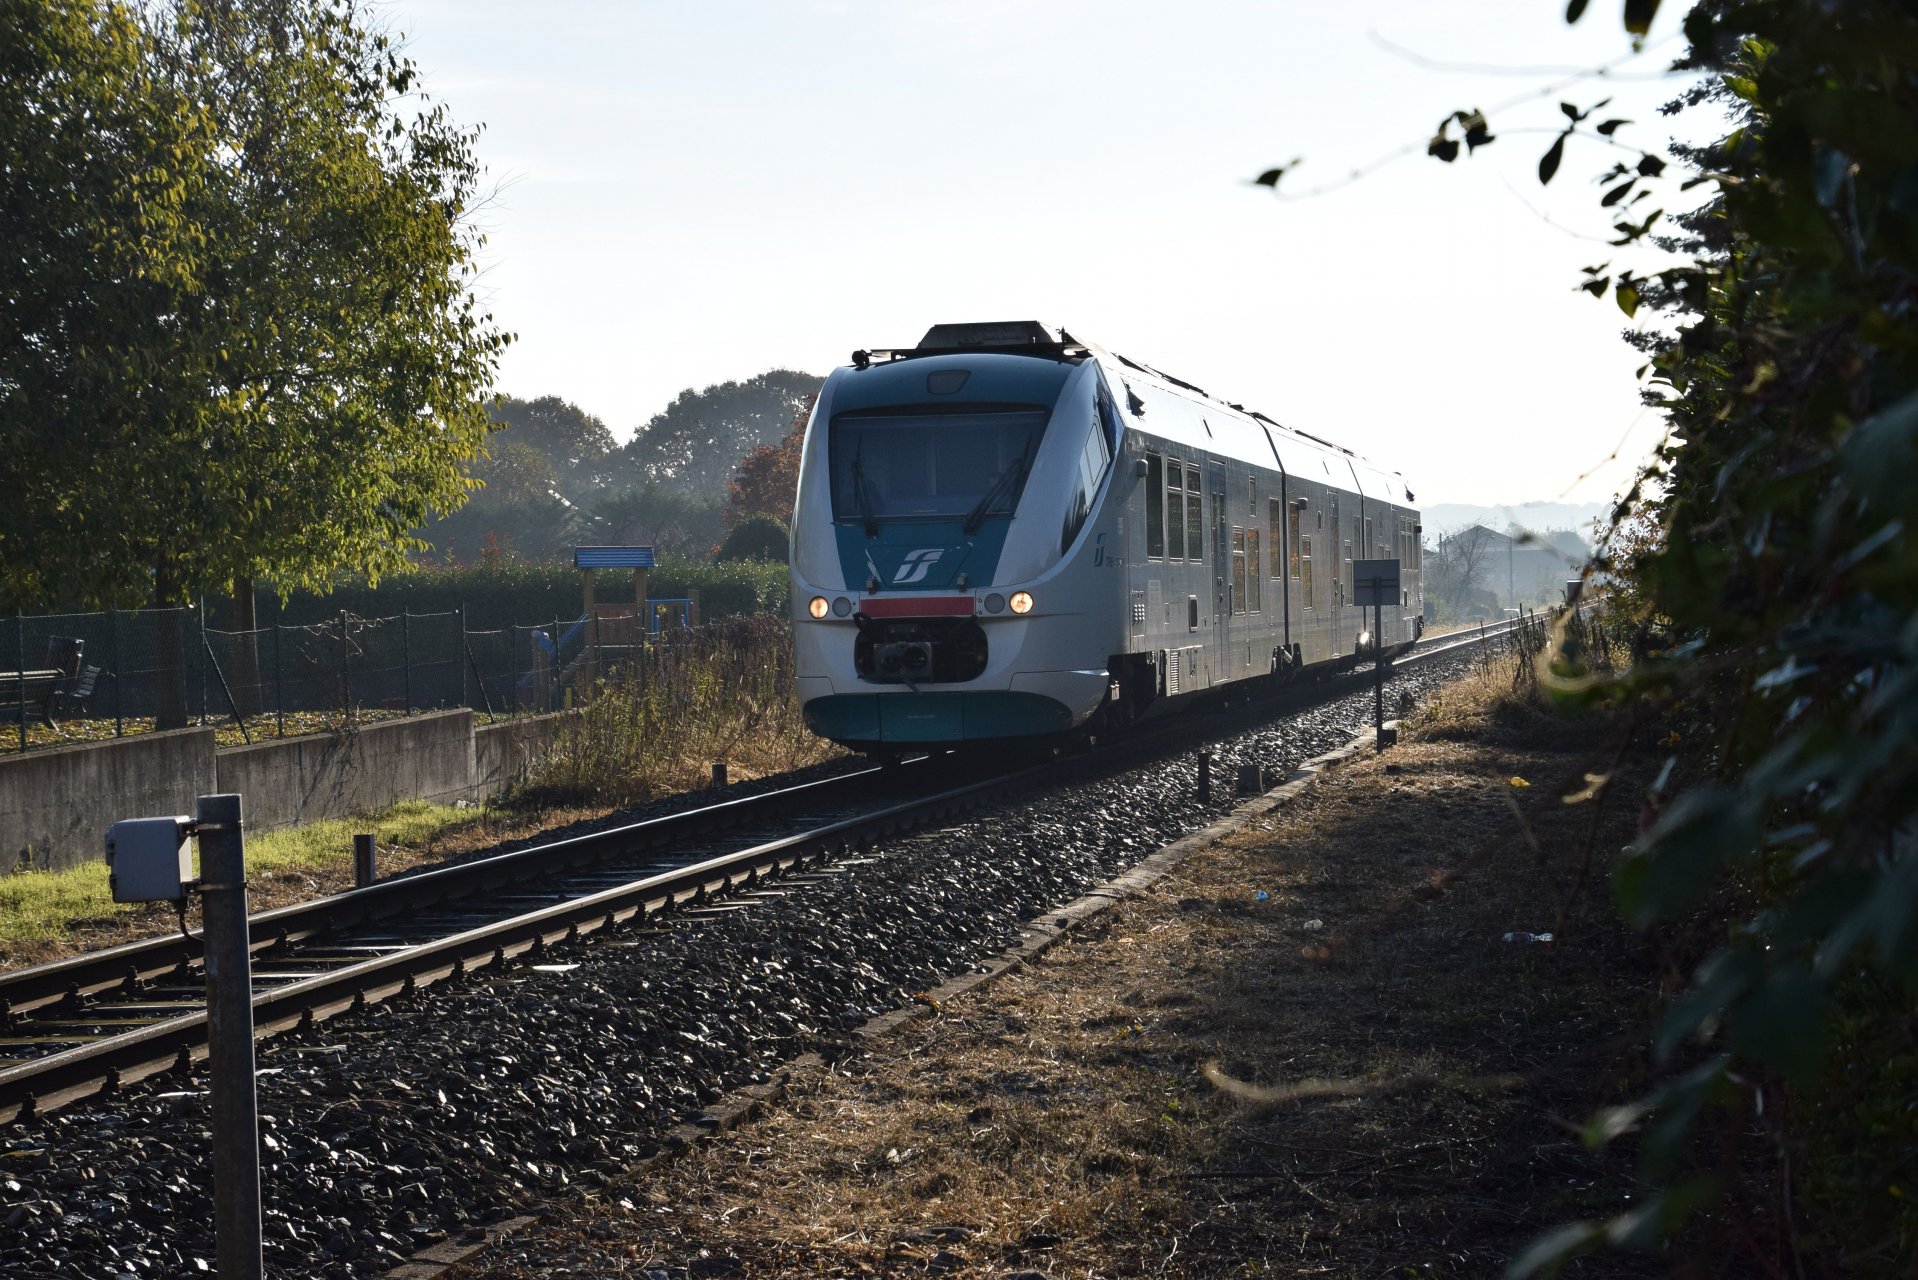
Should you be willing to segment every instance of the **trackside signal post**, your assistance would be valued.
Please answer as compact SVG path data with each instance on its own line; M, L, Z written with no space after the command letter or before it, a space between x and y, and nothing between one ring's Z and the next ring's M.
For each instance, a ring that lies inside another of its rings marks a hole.
M1382 690L1383 685L1384 651L1382 632L1382 610L1388 599L1396 609L1401 601L1400 568L1397 559L1367 559L1354 562L1355 603L1362 608L1369 603L1374 608L1374 622L1371 634L1374 653L1375 677L1375 745L1380 749L1393 744L1397 733L1389 741L1384 726Z
M195 815L139 819L114 823L105 839L114 901L171 901L179 904L183 922L187 893L201 894L208 1016L210 1087L218 1274L222 1280L263 1280L262 1215L249 939L241 796L226 794L199 797ZM191 842L198 839L202 877L193 880Z

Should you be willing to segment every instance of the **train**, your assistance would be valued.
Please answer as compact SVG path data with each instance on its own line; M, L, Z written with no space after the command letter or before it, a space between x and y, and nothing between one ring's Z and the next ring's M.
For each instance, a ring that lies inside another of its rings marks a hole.
M1209 395L1199 387L1035 321L933 325L914 348L859 350L825 381L805 430L790 541L797 696L810 731L871 757L1093 735L1175 710L1404 651L1420 637L1423 621L1420 516L1405 480L1335 443ZM1355 562L1371 576L1355 584Z

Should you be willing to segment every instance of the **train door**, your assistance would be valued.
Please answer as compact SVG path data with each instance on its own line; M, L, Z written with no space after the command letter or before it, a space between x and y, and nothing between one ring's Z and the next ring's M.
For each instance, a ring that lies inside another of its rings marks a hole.
M1207 469L1212 515L1212 535L1210 555L1214 584L1214 609L1215 613L1213 675L1215 681L1230 679L1233 673L1231 662L1231 621L1236 605L1233 595L1231 572L1230 513L1227 497L1229 491L1225 463L1217 459L1209 461Z
M1335 657L1343 653L1345 581L1339 570L1339 554L1341 504L1338 492L1334 490L1328 494L1329 516L1327 567L1330 580L1329 641L1328 655Z

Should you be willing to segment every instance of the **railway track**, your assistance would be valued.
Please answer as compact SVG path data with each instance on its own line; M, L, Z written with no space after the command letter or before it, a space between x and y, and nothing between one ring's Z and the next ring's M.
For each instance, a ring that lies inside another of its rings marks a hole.
M665 912L725 911L802 879L831 873L824 864L891 834L940 822L1061 773L1056 759L1007 771L920 760L886 771L873 769L392 880L252 917L255 1028L261 1038L297 1029L464 974L540 959L548 947L645 923ZM160 937L0 976L0 1124L99 1095L162 1072L187 1069L205 1054L207 1029L198 935ZM1182 719L1067 762L1075 772L1181 748L1222 728L1219 719ZM1242 708L1224 718L1248 724L1351 692L1371 674L1364 668ZM1432 660L1501 636L1515 623L1436 640L1394 661L1400 667Z

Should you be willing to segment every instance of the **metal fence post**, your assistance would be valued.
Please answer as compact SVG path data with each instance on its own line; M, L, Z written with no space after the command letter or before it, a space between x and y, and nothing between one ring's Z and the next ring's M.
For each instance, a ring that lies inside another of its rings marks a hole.
M205 665L203 662L200 669L198 723L203 726L206 721L207 689ZM200 651L203 655L210 651L207 646L205 611L205 598L203 594L199 599L198 614L199 637L201 641Z
M283 675L281 645L281 634L283 625L276 616L274 631L274 676L276 737L284 737L284 712Z
M460 689L459 706L464 707L470 706L467 693L465 657L466 653L466 636L464 603L462 599L457 608L456 612L460 636L460 640L455 659L460 675Z
M347 613L345 609L339 611L339 631L341 643L341 662L340 683L343 723L351 719L350 666Z
M115 717L115 737L123 736L124 714L124 700L123 693L124 679L122 671L120 626L117 607L109 609L110 635L110 659L113 670Z
M410 661L410 610L403 603L402 622L403 677L403 695L406 713L410 715L413 711L413 703Z
M16 637L18 716L18 734L19 750L24 754L27 749L26 653L23 612L17 606L15 618Z
M204 952L208 1009L210 1088L218 1275L225 1280L258 1280L263 1276L262 1213L247 896L241 796L226 794L199 797L196 812L200 854Z

